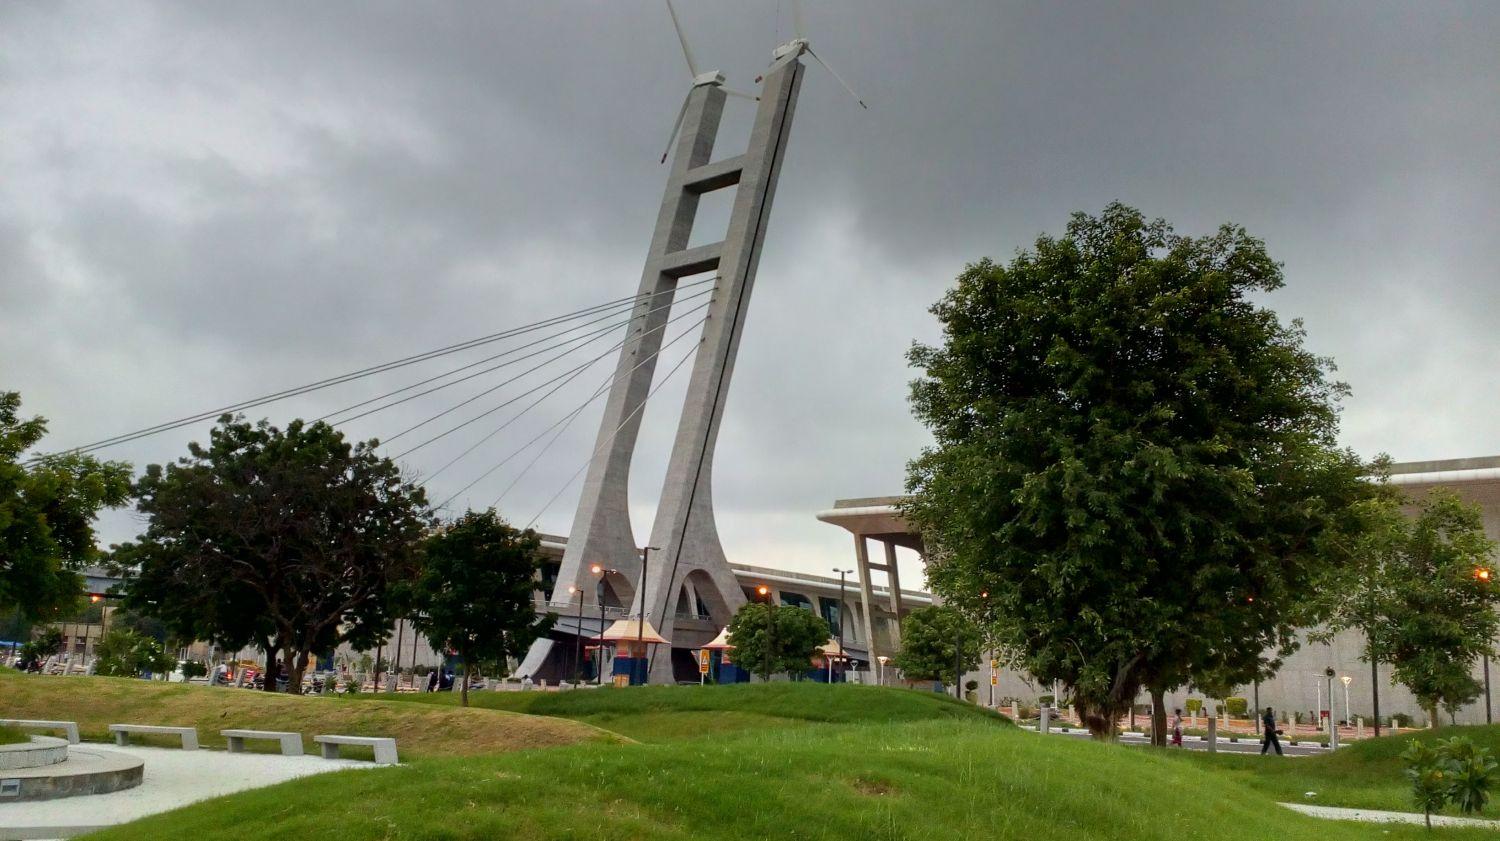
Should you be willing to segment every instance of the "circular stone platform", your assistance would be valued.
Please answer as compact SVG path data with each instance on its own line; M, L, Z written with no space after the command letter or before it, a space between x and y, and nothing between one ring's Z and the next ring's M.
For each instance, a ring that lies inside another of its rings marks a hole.
M39 736L32 737L31 750L13 751L32 760L60 756L53 742L61 745L61 759L47 763L28 767L0 766L0 805L21 801L34 801L113 792L141 785L145 761L136 756L91 747L69 746L65 740ZM43 742L43 749L33 747L39 742ZM14 748L27 745L4 746Z
M28 742L0 745L0 772L41 767L59 764L67 760L68 750L68 742L64 739L42 736L32 736Z

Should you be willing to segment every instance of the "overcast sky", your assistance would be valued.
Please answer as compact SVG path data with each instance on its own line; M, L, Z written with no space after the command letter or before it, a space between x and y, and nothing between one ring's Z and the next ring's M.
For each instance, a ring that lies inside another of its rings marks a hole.
M927 309L968 261L1011 254L1080 211L1120 200L1197 235L1233 220L1264 239L1285 268L1288 287L1267 300L1286 318L1304 317L1313 350L1334 357L1351 388L1342 438L1361 453L1407 460L1500 454L1500 282L1500 3L1470 3L931 3L805 0L808 38L871 105L862 111L815 65L804 83L718 450L714 500L731 561L824 572L851 559L849 536L812 518L838 498L899 493L906 463L927 439L907 410L905 349L937 334ZM663 4L654 0L566 3L6 3L0 6L0 388L21 391L26 410L49 417L53 449L78 444L635 293L666 170L657 161L689 79ZM788 2L680 2L680 14L699 60L745 90L791 31ZM501 501L502 514L565 535L598 422L596 401ZM580 404L609 373L608 358L430 482L440 502ZM648 407L631 490L638 539L648 531L687 374L667 384ZM268 407L253 416L313 417L481 357L477 352ZM489 386L514 367L347 425L352 435L387 437ZM429 475L511 415L506 408L405 458L412 470ZM139 465L176 457L202 427L107 451ZM390 445L396 452L551 375L545 370ZM518 476L535 447L452 503L486 507ZM718 154L741 152L752 105L732 99ZM120 514L103 521L107 541L133 536L139 524ZM722 214L707 206L695 243L719 239ZM568 358L580 363L607 349L612 336ZM662 375L688 341L663 355Z

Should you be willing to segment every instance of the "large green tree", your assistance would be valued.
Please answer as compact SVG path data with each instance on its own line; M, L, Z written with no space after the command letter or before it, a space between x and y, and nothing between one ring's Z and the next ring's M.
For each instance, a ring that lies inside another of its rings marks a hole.
M539 537L533 530L518 530L508 524L492 509L481 512L469 511L434 532L424 543L421 572L411 587L412 624L439 651L453 650L464 660L465 674L462 684L462 705L468 706L467 689L475 664L522 656L536 638L551 628L556 615L537 616L532 599L540 584L536 574L542 566Z
M1097 217L1075 214L1062 237L1043 236L1005 266L988 260L969 265L933 311L944 329L941 345L913 347L909 359L922 372L912 389L912 408L936 439L909 467L907 512L930 546L928 574L934 588L970 616L992 610L999 636L1037 679L1068 684L1078 713L1096 736L1107 736L1144 686L1156 701L1156 734L1165 733L1162 694L1185 683L1242 684L1269 672L1295 644L1295 629L1311 620L1301 598L1316 576L1342 559L1337 535L1352 527L1349 506L1365 493L1358 459L1336 446L1337 403L1346 388L1328 378L1332 363L1303 349L1303 331L1252 300L1283 285L1281 272L1260 241L1231 225L1199 239L1175 234L1167 224L1115 203Z
M1388 541L1393 547L1383 567L1375 601L1378 618L1368 629L1369 643L1379 660L1391 664L1394 678L1412 692L1437 726L1439 707L1452 714L1478 697L1482 688L1471 672L1478 657L1490 653L1500 622L1495 611L1497 578L1494 569L1496 543L1485 536L1480 509L1441 489L1424 499L1414 519L1390 521Z
M146 530L118 559L135 568L127 589L127 606L163 620L179 637L206 636L230 647L251 639L273 658L279 653L289 691L298 693L310 656L347 641L356 648L370 648L387 635L393 621L394 592L415 575L418 547L432 522L423 491L403 478L395 463L376 454L377 441L351 444L327 423L292 421L284 431L264 421L252 424L226 414L211 433L209 445L189 444L189 455L170 465L150 465L136 485L139 510L149 518Z
M21 419L19 394L0 392L0 611L17 610L25 619L49 619L78 605L84 585L79 570L98 556L93 526L99 509L126 504L130 489L130 465L120 462L102 462L88 455L64 454L25 460L23 455L40 442L47 428L44 418Z
M733 664L766 680L773 674L784 673L796 680L812 669L812 658L820 648L830 640L831 630L827 621L808 610L792 606L774 606L759 602L748 602L737 611L728 628L729 658Z
M979 628L955 608L943 606L928 606L912 610L901 624L901 647L892 660L892 665L900 670L906 679L939 681L956 687L961 677L958 671L960 657L965 672L979 665L982 644Z

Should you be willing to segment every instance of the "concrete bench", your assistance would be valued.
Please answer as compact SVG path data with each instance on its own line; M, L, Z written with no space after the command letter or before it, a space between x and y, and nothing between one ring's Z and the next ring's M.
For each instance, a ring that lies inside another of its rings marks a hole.
M65 732L69 744L78 744L80 740L77 722L54 720L38 720L0 719L0 726L6 726L25 729L36 729L61 730Z
M107 730L114 735L115 743L120 746L129 745L128 734L132 733L181 736L183 750L197 750L199 746L196 728L190 727L161 726L133 724L109 724Z
M333 735L317 735L312 739L321 746L321 752L324 759L339 759L339 745L367 746L373 748L375 764L398 764L396 742L394 738Z
M221 730L220 734L226 738L229 752L243 752L245 740L274 740L280 742L282 754L288 756L302 756L304 752L300 733L279 731L266 731L237 729Z

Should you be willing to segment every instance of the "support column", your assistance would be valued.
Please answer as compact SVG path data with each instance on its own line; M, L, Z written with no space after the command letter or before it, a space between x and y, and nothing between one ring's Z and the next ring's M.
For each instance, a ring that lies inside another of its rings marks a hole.
M866 647L872 660L880 653L877 649L873 628L872 605L874 600L867 543L865 535L855 534L854 539L856 554L856 567L859 581L860 599L862 610L862 626L864 630ZM877 668L878 664L872 663L872 668Z
M893 616L893 629L892 645L899 649L901 637L901 630L903 611L903 602L897 558L894 543L887 541L883 541L888 580L890 609Z

